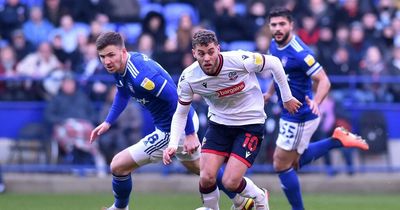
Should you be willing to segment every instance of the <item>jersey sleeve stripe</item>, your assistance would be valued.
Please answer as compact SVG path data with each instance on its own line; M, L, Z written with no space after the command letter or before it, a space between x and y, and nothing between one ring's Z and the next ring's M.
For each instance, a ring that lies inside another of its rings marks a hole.
M158 97L161 93L167 83L167 80L165 79L162 85L162 86L158 92L157 91L156 97Z
M309 76L311 76L312 75L320 69L321 69L322 66L318 63L317 63L305 73Z
M191 101L187 102L181 101L179 98L179 102L181 105L185 105L186 106L191 104Z
M132 75L135 79L136 78L138 74L138 71L130 61L127 62L127 67L129 71Z
M265 62L265 57L266 56L262 55L263 62L262 67L260 71L261 73L264 69L266 60Z

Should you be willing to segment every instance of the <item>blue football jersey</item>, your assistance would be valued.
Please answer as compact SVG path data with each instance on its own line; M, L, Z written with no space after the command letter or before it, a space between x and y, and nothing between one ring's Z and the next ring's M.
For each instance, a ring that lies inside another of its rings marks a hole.
M116 73L114 76L118 90L112 106L108 115L106 121L111 123L115 121L115 120L126 106L129 98L133 98L148 110L152 116L154 124L157 128L165 132L169 132L172 119L174 113L178 102L177 89L176 85L170 75L157 63L143 54L135 52L130 52L127 62L125 71L123 75ZM191 107L185 132L188 134L194 132L193 121L192 123L193 109Z
M305 45L301 39L294 35L291 41L285 46L280 49L274 39L272 41L269 50L271 55L278 57L281 61L288 79L288 82L293 96L303 104L295 115L291 115L286 109L282 109L281 119L293 122L303 122L317 118L319 116L313 114L305 99L307 95L311 100L313 97L311 76L322 69L321 65L316 61L312 50L306 45ZM275 83L274 85L278 96L281 107L283 108L283 105L278 85Z

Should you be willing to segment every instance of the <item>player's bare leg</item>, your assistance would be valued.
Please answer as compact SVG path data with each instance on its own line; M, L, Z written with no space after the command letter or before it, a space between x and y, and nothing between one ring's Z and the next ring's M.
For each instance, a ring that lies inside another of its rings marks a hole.
M222 181L225 187L230 191L235 192L246 198L254 198L256 210L269 210L268 198L268 194L266 190L260 188L256 185L248 178L244 176L248 168L245 164L236 158L231 156L228 161Z

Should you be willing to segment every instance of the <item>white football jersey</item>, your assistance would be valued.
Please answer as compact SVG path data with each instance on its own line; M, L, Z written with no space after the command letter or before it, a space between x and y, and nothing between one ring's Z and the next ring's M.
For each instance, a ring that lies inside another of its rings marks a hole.
M264 102L263 97L255 72L260 72L264 69L265 61L265 57L258 53L254 53L246 51L230 51L222 52L219 56L220 64L219 64L216 76L209 76L204 73L197 62L195 62L184 70L179 81L178 90L179 102L184 105L190 104L193 99L193 94L199 94L204 98L209 107L208 114L209 119L214 122L225 125L234 125L261 124L265 122L266 115L264 111Z

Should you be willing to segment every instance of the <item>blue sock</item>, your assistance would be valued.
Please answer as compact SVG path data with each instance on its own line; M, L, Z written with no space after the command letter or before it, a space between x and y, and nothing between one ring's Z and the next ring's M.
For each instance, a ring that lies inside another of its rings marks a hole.
M330 137L316 142L310 143L308 147L301 156L299 162L299 166L301 167L311 162L312 161L317 159L325 154L330 150L334 148L338 148L343 146L342 145L339 141L335 140Z
M289 202L292 207L292 210L304 210L303 201L302 203L302 198L299 181L298 178L296 171L292 168L289 169L281 172L277 172L279 173L279 178L281 182L281 186Z
M113 174L112 185L113 190L115 199L114 205L118 208L124 208L128 205L129 201L129 198L132 187L132 182L131 175L119 176L117 176Z
M225 170L221 167L218 172L217 177L217 184L218 188L224 192L230 199L233 199L236 195L236 193L234 192L229 191L223 186L222 182L222 178L224 171Z

